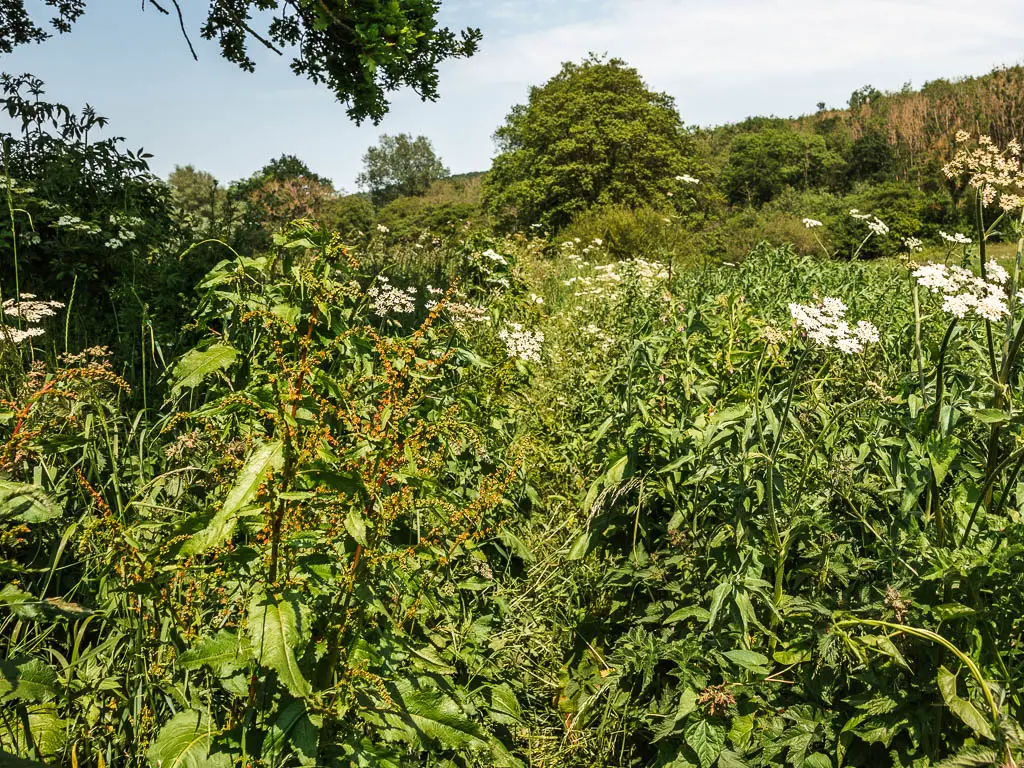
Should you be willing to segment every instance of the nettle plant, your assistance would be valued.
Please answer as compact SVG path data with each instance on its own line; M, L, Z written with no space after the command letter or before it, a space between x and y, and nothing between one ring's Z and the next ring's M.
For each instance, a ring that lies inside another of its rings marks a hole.
M412 330L388 323L396 297L363 290L356 260L324 232L296 227L277 237L272 255L223 261L207 276L195 322L209 337L176 363L170 389L178 404L162 422L163 461L143 472L131 492L79 472L77 507L85 520L70 538L95 578L81 584L75 598L108 629L97 634L70 626L63 642L75 644L66 668L54 670L36 654L22 658L22 676L37 672L47 677L45 689L21 689L26 707L46 707L46 738L33 731L33 717L6 719L10 739L42 759L73 755L82 760L159 766L246 765L517 765L496 736L518 708L509 691L488 678L488 637L501 612L488 598L503 562L497 527L520 471L503 431L473 425L501 422L501 398L489 401L486 420L462 383L469 376L485 392L491 366L462 348L470 330L446 318L448 295L436 298L424 321ZM129 646L135 662L108 670L96 702L121 714L106 731L96 728L111 719L89 715L86 672L76 658L114 659ZM48 596L44 583L18 593L26 603ZM23 457L45 452L22 436L16 448ZM17 690L17 670L6 677Z

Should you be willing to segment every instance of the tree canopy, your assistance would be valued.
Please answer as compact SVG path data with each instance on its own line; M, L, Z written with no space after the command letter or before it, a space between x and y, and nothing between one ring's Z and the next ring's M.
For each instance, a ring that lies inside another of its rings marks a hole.
M421 195L426 192L432 182L445 178L449 175L449 171L437 156L429 139L423 136L413 137L405 132L396 136L382 135L377 146L369 148L363 157L364 170L357 178L358 185L369 192L375 205L383 205L399 197Z
M693 171L689 156L689 139L670 95L649 90L637 72L620 59L606 60L592 56L581 63L565 63L558 74L542 86L531 88L527 104L515 106L494 136L500 153L495 159L486 187L486 201L493 213L508 226L540 225L554 229L562 227L591 206L609 204L671 206L675 177Z
M251 72L256 67L248 48L252 41L282 56L286 50L293 52L291 70L329 88L346 107L349 117L358 123L368 118L377 124L388 111L386 93L408 85L425 100L437 99L438 64L447 59L471 56L475 52L482 33L470 27L457 33L436 23L440 0L210 0L207 17L199 32L204 39L217 40L224 58ZM0 0L0 52L10 53L16 46L48 39L52 33L32 17L23 0ZM86 10L87 0L43 0L54 14L48 25L58 33L67 33ZM148 0L148 4L161 13L175 16L195 56L178 0Z

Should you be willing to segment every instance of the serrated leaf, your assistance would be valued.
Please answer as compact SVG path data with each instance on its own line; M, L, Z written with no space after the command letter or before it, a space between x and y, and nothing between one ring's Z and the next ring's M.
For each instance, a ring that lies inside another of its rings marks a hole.
M61 512L61 508L47 493L37 486L31 484L6 481L0 481L0 519L13 520L30 524L44 522L59 516Z
M147 753L147 758L153 768L230 768L232 761L229 755L225 753L210 754L214 739L218 732L205 713L195 710L186 710L175 715L162 727Z
M0 604L10 609L13 613L21 618L32 619L40 619L45 618L45 612L41 604L34 595L17 587L13 584L6 584L0 591Z
M199 554L221 544L231 536L237 523L238 514L256 495L259 488L269 473L280 468L283 463L283 443L279 441L270 441L259 446L250 456L240 471L222 506L204 529L193 535L180 549L181 554L188 555Z
M987 739L994 739L994 734L988 721L972 702L966 699L960 698L957 693L957 676L944 666L940 666L938 673L937 681L940 692L947 707L963 722L977 734Z
M172 375L172 393L176 393L185 388L193 388L199 385L205 378L213 373L230 367L237 360L237 351L229 345L224 343L217 343L204 350L193 349L183 355L174 368Z
M832 762L830 758L823 754L819 753L812 753L804 758L804 768L832 768Z
M420 734L449 748L464 748L468 747L483 748L488 746L484 733L477 724L472 721L453 698L443 691L431 688L417 687L409 680L401 680L394 684L401 702L402 719L410 722Z
M183 671L206 666L220 677L225 677L245 667L252 658L250 642L247 636L240 637L234 633L223 630L214 635L203 638L198 645L177 657L177 664Z
M698 720L687 727L684 733L684 739L697 755L701 768L708 768L715 763L722 751L725 743L725 729L704 720Z
M265 596L253 598L248 607L248 632L253 655L258 663L274 670L283 684L295 697L302 698L309 695L312 688L299 669L297 650L305 641L309 633L308 610L294 591L282 594L270 593Z
M521 710L514 692L508 684L492 685L490 705L492 718L497 722L508 725L521 723Z

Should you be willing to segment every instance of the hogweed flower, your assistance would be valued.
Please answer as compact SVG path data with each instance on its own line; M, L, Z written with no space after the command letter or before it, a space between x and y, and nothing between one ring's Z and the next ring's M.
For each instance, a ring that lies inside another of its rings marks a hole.
M2 314L19 318L30 323L37 323L48 317L56 315L56 310L65 307L64 303L57 301L48 301L38 300L36 294L26 293L21 293L18 300L12 299L6 299L0 307Z
M525 330L520 323L508 323L508 327L499 331L498 337L505 345L507 353L510 358L517 358L527 362L541 362L541 351L544 340L544 334L540 331Z
M879 236L885 236L890 232L890 228L881 220L876 216L871 218L867 223L869 230L873 233Z
M65 306L63 302L39 300L34 293L21 293L18 299L7 299L0 306L0 315L14 317L29 323L29 327L22 329L0 323L0 338L6 339L15 344L19 344L28 339L42 336L45 332L44 328L32 324L37 324L46 319L55 315L57 310Z
M965 145L971 141L972 136L963 130L956 134L956 144L961 145L950 162L942 168L946 177L951 179L969 173L969 185L977 191L986 205L997 203L1003 211L1010 212L1024 209L1024 165L1020 143L1015 140L1010 141L1004 149L1000 150L989 136L978 136L976 147L969 149Z
M383 317L395 313L412 313L415 309L415 288L401 289L392 285L386 276L380 275L374 284L368 289L367 294L372 300L373 310L376 315Z
M810 229L817 228L823 226L822 222L811 218L803 218L802 222L806 228Z
M957 232L950 234L940 230L939 234L943 241L953 244L967 245L973 243L972 239L961 233Z
M915 237L908 237L903 239L903 244L909 252L913 253L923 250L923 241Z
M985 278L975 275L962 266L929 263L917 267L911 274L917 284L935 294L941 293L943 297L942 310L960 319L964 319L973 312L979 318L994 322L1009 316L1010 312L1007 302L1008 297L1004 285L1010 279L1007 271L998 264L989 264Z
M696 185L700 184L700 180L694 177L687 174L677 175L675 178L676 181L679 181L687 184Z
M837 350L846 354L861 353L867 344L877 343L880 337L878 330L872 323L864 320L859 321L852 327L845 318L848 306L839 298L827 297L814 304L789 303L790 315L798 327L806 333L808 339L821 346Z

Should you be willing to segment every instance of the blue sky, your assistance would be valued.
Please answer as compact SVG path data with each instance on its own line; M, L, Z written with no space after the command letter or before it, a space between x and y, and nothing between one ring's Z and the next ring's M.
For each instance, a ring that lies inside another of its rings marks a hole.
M1024 19L1017 0L992 0L984 5L948 0L444 0L440 14L444 25L481 27L484 39L478 56L441 65L440 101L423 103L410 92L395 94L391 114L378 126L352 124L330 93L290 74L287 60L253 48L258 67L252 75L220 59L216 45L198 38L206 4L200 0L181 0L200 61L192 62L175 20L141 8L139 0L91 0L86 14L71 34L0 57L4 72L31 72L47 81L47 97L76 107L88 102L111 121L112 132L153 153L152 169L163 177L177 164L192 163L226 182L247 175L281 153L295 154L341 187L353 192L363 153L384 133L425 134L453 173L487 169L493 154L492 134L512 106L525 100L529 86L544 83L565 60L578 60L593 51L623 58L638 69L652 88L673 94L685 123L705 125L736 121L753 114L794 115L813 111L818 101L841 107L854 89L869 83L885 91L938 78L981 73L1024 60Z

